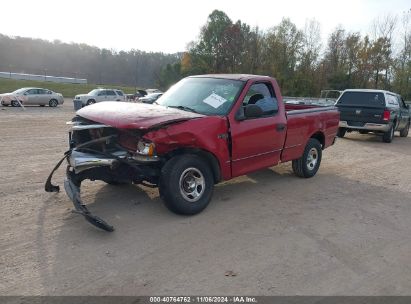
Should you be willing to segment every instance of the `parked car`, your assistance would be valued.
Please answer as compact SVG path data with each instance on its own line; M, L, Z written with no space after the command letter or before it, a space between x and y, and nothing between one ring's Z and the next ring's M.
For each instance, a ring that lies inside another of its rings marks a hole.
M341 114L338 133L338 137L344 137L346 132L359 131L362 135L370 132L381 135L384 142L389 143L393 140L395 131L399 131L401 137L407 137L410 126L410 114L409 105L406 105L400 95L392 92L381 90L357 89L349 89L344 91L338 99L336 104Z
M10 93L0 94L1 104L4 106L8 106L10 105L16 107L20 106L19 102L25 106L28 105L38 105L43 106L48 105L51 107L55 107L64 103L64 99L62 94L54 92L50 90L41 88L21 88Z
M161 90L157 89L146 89L144 90L147 94L158 93L163 93Z
M131 97L132 100L137 101L141 98L147 95L147 92L144 90L139 89L139 90L136 91L136 93L132 94Z
M162 93L150 93L143 97L141 97L137 100L143 103L151 104L153 103L164 94Z
M109 101L125 101L126 97L124 93L120 90L114 89L105 89L99 88L101 89L95 89L86 94L75 95L75 100L81 100L83 105L84 106L96 103L96 102Z
M81 200L80 189L83 179L100 180L113 185L128 183L142 184L151 187L159 187L159 192L167 207L173 212L191 215L201 212L209 203L212 197L214 184L261 169L268 168L283 162L292 161L292 169L297 176L307 178L313 177L319 169L323 150L334 144L339 122L339 111L334 107L318 107L311 105L284 105L279 87L275 79L266 76L244 75L206 75L185 78L168 90L159 101L159 105L136 103L100 103L79 110L72 122L72 129L69 135L70 149L54 169L47 180L45 190L49 192L58 191L58 187L51 184L52 174L64 160L68 160L67 178L65 182L65 189L77 211L95 226L111 232L114 228L91 213Z

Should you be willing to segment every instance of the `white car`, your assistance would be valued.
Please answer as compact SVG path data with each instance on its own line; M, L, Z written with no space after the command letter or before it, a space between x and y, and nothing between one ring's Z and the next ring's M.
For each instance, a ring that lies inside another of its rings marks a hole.
M62 94L54 92L50 90L41 88L22 88L10 93L0 94L1 105L6 106L10 105L14 107L19 107L20 103L24 105L38 105L43 106L47 105L51 107L55 107L64 103L64 99Z
M86 94L75 95L75 100L81 100L83 106L93 104L97 102L108 101L124 101L126 100L126 96L124 94L121 90L113 89L95 89Z

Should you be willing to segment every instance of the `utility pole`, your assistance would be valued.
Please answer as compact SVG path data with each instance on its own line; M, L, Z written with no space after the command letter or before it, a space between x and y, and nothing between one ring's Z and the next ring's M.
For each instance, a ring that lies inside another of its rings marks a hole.
M135 92L137 92L137 88L138 74L138 55L136 55L136 59L135 74Z

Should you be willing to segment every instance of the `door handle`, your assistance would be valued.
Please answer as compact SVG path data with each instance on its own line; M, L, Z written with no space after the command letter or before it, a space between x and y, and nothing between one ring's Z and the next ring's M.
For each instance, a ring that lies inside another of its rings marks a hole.
M276 126L276 130L279 131L280 131L280 132L285 130L286 126L285 124L277 124Z

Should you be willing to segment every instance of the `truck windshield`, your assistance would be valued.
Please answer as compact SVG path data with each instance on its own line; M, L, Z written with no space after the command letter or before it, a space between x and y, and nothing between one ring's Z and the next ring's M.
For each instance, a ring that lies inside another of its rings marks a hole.
M380 92L346 92L341 95L339 100L337 101L337 105L348 106L354 106L375 107L384 107L385 103L384 94Z
M243 81L236 80L200 77L202 78L187 78L180 81L169 89L158 101L160 105L198 113L206 115L226 115L240 92L244 84Z

